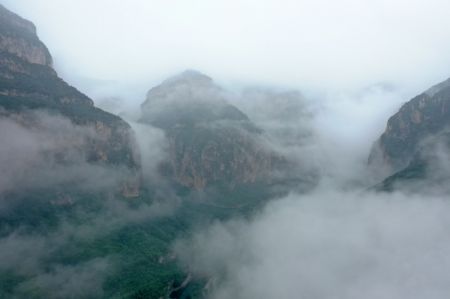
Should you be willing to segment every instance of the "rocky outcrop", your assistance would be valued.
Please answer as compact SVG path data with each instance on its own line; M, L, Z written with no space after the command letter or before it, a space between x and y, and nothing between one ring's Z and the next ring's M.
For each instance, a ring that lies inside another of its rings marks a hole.
M48 66L52 66L52 58L46 46L41 42L37 36L34 24L11 12L1 5L0 6L0 47L1 49L30 63Z
M406 167L412 162L413 158L422 146L423 142L447 130L450 123L450 79L432 87L403 105L398 112L389 119L385 131L375 144L369 158L369 164L374 167L384 167L387 175L392 174Z
M137 174L138 168L138 158L134 150L134 137L129 125L118 117L95 107L92 100L59 78L52 66L52 59L46 47L39 39L33 24L0 6L0 110L1 117L12 117L18 122L25 126L32 124L33 120L29 118L30 111L45 110L49 113L61 115L69 119L73 125L92 129L97 136L88 140L84 143L86 147L82 149L88 162L128 168ZM137 177L124 184L124 194L131 196L136 195L138 186Z
M232 188L240 184L254 183L259 180L270 179L269 175L281 158L268 150L259 142L258 137L242 128L217 125L213 128L204 125L193 128L178 127L168 131L170 162L166 171L175 177L181 185L198 189L203 189L208 186L216 184L224 184Z
M431 136L423 141L407 166L384 179L379 184L375 186L375 190L382 191L389 191L400 190L416 194L424 193L427 194L450 194L450 187L448 184L450 177L450 134L447 130L435 135Z
M208 77L195 71L188 71L165 81L160 85L153 88L148 92L146 101L142 106L143 115L141 121L160 128L165 132L169 142L169 160L161 167L163 172L181 185L196 189L203 189L210 186L220 185L232 188L244 184L248 184L271 179L271 172L284 160L266 146L260 130L253 124L243 112L227 102L226 93Z

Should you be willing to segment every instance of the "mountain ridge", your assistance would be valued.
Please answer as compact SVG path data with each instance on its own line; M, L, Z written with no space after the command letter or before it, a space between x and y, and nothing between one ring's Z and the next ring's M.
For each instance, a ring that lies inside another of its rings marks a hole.
M14 121L26 127L30 116L28 112L43 110L66 117L75 126L90 128L95 132L97 138L86 140L84 149L79 149L88 153L89 162L115 166L123 166L136 173L136 177L124 185L123 192L128 196L135 196L138 192L138 180L139 159L136 151L134 136L130 126L119 117L106 112L96 107L91 99L61 79L53 68L51 55L47 48L40 40L37 35L35 26L30 22L7 10L4 6L0 6L0 69L0 100L1 116L7 118L13 117Z

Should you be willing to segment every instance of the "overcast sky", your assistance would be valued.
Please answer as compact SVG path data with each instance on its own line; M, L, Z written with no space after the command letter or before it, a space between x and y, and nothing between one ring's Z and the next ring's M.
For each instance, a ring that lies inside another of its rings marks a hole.
M77 76L125 83L152 82L187 68L197 69L223 81L237 81L309 88L360 88L380 82L387 82L419 91L450 76L450 1L446 0L194 0L32 0L0 0L5 6L35 23L41 38L49 47L55 59L55 67L68 80Z

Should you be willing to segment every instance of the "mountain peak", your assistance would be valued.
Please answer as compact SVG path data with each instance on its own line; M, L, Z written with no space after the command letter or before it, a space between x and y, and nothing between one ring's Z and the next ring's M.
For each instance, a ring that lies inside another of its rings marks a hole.
M183 72L168 78L158 85L149 90L147 94L147 101L142 105L144 106L154 100L158 101L163 100L164 102L175 101L177 102L182 101L184 102L189 101L190 103L199 102L222 101L221 88L214 83L213 79L198 71L192 70L187 70Z
M146 100L142 105L143 116L141 120L162 128L168 128L183 125L192 125L202 123L208 123L227 120L232 121L248 121L248 117L242 112L227 101L229 94L219 86L215 84L211 78L197 71L189 70L165 80L159 85L149 90Z
M188 69L174 76L169 78L164 81L166 83L174 83L178 82L193 83L202 83L213 84L213 82L212 78L204 74L199 71L191 69Z
M162 129L168 139L168 160L161 164L162 173L166 175L178 185L199 190L209 187L225 187L231 190L237 186L243 186L268 181L270 173L277 163L281 163L282 159L264 145L260 129L256 127L244 113L227 101L232 96L227 91L216 85L211 78L197 71L188 70L164 81L159 85L150 90L145 101L142 105L142 122Z
M208 90L212 90L216 91L221 89L215 84L212 78L198 71L194 70L185 70L185 71L170 77L164 80L161 84L154 88L149 91L149 94L156 93L154 94L160 95L160 90L176 89L181 92L185 94L192 93L196 90L200 90L204 91ZM192 99L192 96L188 97ZM199 98L199 96L196 97Z
M36 33L36 29L33 23L24 19L0 5L0 52L4 52L21 59L29 63L42 65L52 67L52 58L47 48L39 39Z
M69 162L107 165L112 167L121 166L130 170L132 183L125 182L123 192L125 196L136 196L138 183L137 171L139 161L134 150L134 138L129 125L118 117L95 107L91 99L61 79L51 65L51 56L47 48L39 39L33 24L8 10L0 4L0 112L2 119L10 119L27 129L33 126L39 127L40 117L35 117L35 111L47 111L52 115L57 115L70 123L79 141L75 147L79 158ZM50 164L59 164L63 160L64 165L69 165L64 156L67 149L58 147L61 142L57 141L58 146L50 147L42 159L39 151L36 155L42 162L48 158ZM45 126L37 130L45 136L49 136L49 145L53 142L53 132ZM80 128L89 130L90 134L78 133ZM44 124L48 117L42 117ZM30 134L34 136L34 131Z
M2 25L6 25L7 24L12 27L16 27L14 28L26 31L31 34L36 34L36 28L33 23L8 10L8 9L1 4L0 5L0 21Z
M439 92L449 87L450 87L450 78L448 78L448 79L440 83L433 86L424 92L426 94L431 97L432 97Z

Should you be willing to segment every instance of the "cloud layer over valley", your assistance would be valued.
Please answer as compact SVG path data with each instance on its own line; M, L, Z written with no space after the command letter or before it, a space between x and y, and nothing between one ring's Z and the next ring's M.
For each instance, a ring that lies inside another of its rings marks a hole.
M449 230L450 222L448 216L450 205L445 197L431 197L407 196L400 194L345 193L334 190L326 190L303 196L295 195L270 203L262 212L249 220L235 220L224 223L218 222L194 235L192 239L179 242L175 248L185 266L193 273L208 280L210 298L356 298L444 298L449 294L448 273L450 261L446 253L450 250Z
M83 111L66 96L51 95L51 88L43 88L42 97L59 101L53 110L22 108L15 99L33 105L34 94L6 87L0 93L8 102L0 111L0 295L16 298L135 298L160 297L187 290L214 299L292 298L311 299L441 299L450 297L450 208L448 181L450 177L450 139L446 125L450 105L444 92L433 98L419 95L417 104L398 118L398 132L386 122L404 103L450 75L450 1L440 0L339 0L224 1L110 0L0 0L5 6L35 23L40 37L54 55L55 70L70 83L92 97L96 106L124 118L127 123L88 104ZM381 155L382 164L368 166L369 153L382 132L390 129L393 151L420 127L424 137L405 164L413 171L383 173L389 159ZM21 68L11 64L12 74L0 75L4 80L22 78ZM126 197L122 191L131 180L136 188ZM58 109L78 111L70 118L58 114ZM439 126L432 122L435 109L442 118ZM119 138L115 130L131 138ZM54 75L51 67L39 66ZM426 129L437 126L431 135ZM312 183L306 189L300 182Z

